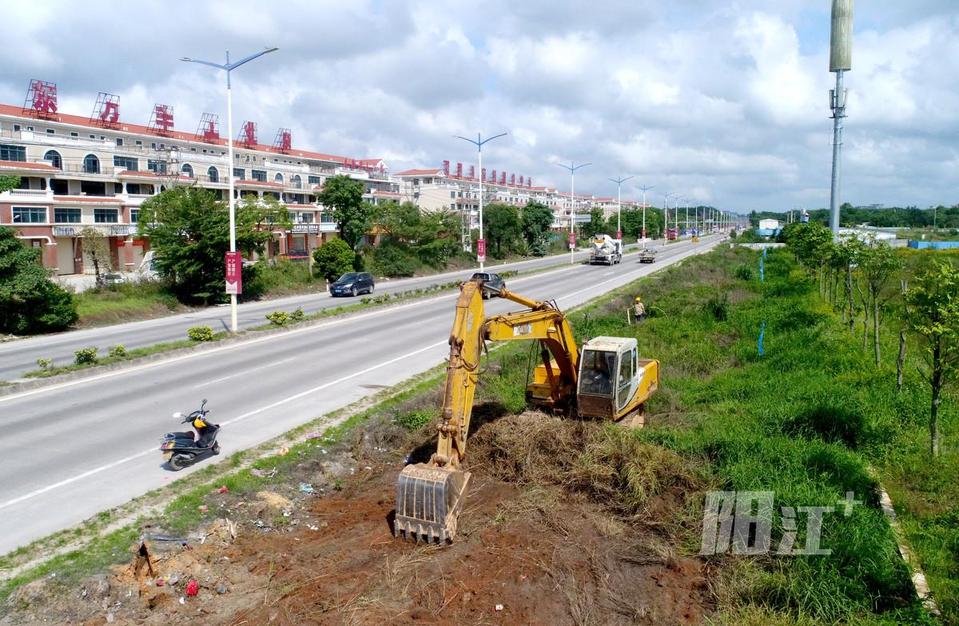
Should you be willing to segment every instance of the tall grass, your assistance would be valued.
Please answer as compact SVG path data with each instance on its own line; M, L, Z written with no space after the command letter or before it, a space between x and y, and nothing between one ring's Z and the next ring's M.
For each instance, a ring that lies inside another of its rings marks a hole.
M832 551L828 556L707 557L713 565L728 573L717 588L719 622L801 622L920 623L928 621L914 597L907 570L897 552L895 539L877 503L877 485L867 466L889 458L910 459L896 450L922 430L923 391L918 387L897 398L892 377L871 365L858 340L849 336L828 306L819 301L816 288L795 266L787 252L772 252L766 260L765 283L759 283L758 273L737 269L758 263L757 252L725 250L688 260L654 278L641 280L600 303L570 316L579 340L598 335L636 336L642 355L662 362L662 390L650 401L648 427L632 436L648 445L669 450L703 466L713 489L774 492L773 547L784 532L780 507L835 506L851 491L862 503L845 516L840 508L824 517L821 547ZM513 405L524 382L525 351L513 347L499 355L500 375L484 378L485 393ZM628 325L625 311L637 293L654 313L640 324ZM688 552L698 552L700 528L689 528L684 544ZM943 596L948 623L955 623L957 605ZM758 355L757 339L761 324L765 322L765 356ZM796 548L805 543L805 516L799 516ZM701 492L694 492L696 500L686 506L702 509ZM941 549L942 559L950 560L949 549ZM942 518L940 526L947 529L951 518Z

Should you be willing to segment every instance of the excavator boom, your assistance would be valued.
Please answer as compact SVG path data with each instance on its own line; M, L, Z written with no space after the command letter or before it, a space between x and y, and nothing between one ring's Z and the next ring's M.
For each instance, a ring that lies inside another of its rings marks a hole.
M500 289L495 295L522 305L526 309L486 318L484 309L481 282L469 281L462 285L449 342L450 347L443 404L436 451L427 462L408 465L400 473L397 484L394 533L411 539L445 543L452 540L457 531L457 520L471 475L460 467L465 456L481 354L486 341L539 340L541 347L541 361L534 373L534 379L527 389L527 401L551 408L567 410L576 407L580 372L580 352L567 319L554 303L537 301ZM617 389L622 402L607 393L595 406L601 407L599 416L616 419L641 409L642 405L658 384L658 362L646 361L652 383L637 384L637 360L634 338L623 341L632 352L617 348L613 361L629 372L625 384L617 378ZM598 377L602 372L589 370Z

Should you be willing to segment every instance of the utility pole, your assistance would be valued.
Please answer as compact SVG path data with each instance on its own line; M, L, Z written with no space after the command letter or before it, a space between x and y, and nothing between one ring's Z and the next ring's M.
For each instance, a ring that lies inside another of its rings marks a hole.
M571 180L571 198L570 221L569 237L570 259L570 263L574 264L575 240L574 228L575 210L575 196L574 175L577 170L592 164L589 162L578 165L571 161L569 166L559 163L557 165L566 169L570 172Z
M633 176L629 176L627 177L609 178L608 180L617 184L617 239L622 239L621 222L621 184L626 181L635 177Z
M228 159L229 227L230 253L236 253L236 240L234 182L233 169L235 165L234 158L232 116L232 104L231 71L263 55L278 50L275 46L253 54L233 63L230 62L229 50L226 54L226 64L221 64L184 57L179 60L186 62L202 64L226 71L227 85ZM237 312L237 293L230 293L231 309L231 332L236 333L238 329Z
M477 245L477 257L479 264L479 269L483 271L485 262L485 247L483 213L483 191L482 146L486 143L509 134L505 132L489 137L485 140L481 138L481 134L477 132L477 139L475 140L461 136L456 137L477 146L478 157L477 174L479 180L479 237Z
M833 0L832 4L830 50L830 72L836 73L836 86L830 93L830 106L834 123L833 152L830 207L831 211L831 228L834 238L838 237L840 218L841 156L847 91L844 87L843 78L844 72L851 70L851 49L853 0Z

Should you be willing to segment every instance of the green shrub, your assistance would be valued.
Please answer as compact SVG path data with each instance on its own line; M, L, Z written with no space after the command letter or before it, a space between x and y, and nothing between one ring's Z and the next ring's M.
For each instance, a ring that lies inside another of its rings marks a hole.
M49 369L52 365L52 359L38 358L36 361L37 366L42 370Z
M98 349L95 347L85 347L87 348L82 348L75 351L75 365L81 365L96 364L98 361L98 354L97 356Z
M117 358L123 358L127 356L128 352L123 344L118 344L108 349L110 350L108 352L110 357Z
M187 334L189 339L196 342L206 342L214 340L214 333L212 328L208 326L195 326L188 329Z
M375 273L380 276L395 277L408 277L413 275L419 266L419 261L415 255L396 244L385 242L375 249L372 255L372 266Z
M329 282L333 282L341 275L354 269L355 254L347 243L341 239L337 238L325 243L313 251L313 255L315 263L315 271L317 275L324 278Z
M395 423L410 431L417 431L425 426L435 419L439 417L439 411L436 407L429 408L417 409L412 411L399 414L394 419Z
M727 321L729 310L728 296L725 292L720 295L715 295L709 298L703 305L703 310L717 321Z
M63 330L78 319L77 304L73 295L49 279L47 271L40 262L39 250L25 247L10 228L0 226L0 316L0 333L27 334Z
M743 265L738 266L734 272L735 277L742 280L746 281L750 281L753 277L753 273L752 268L748 265L743 264Z
M267 320L271 322L275 326L285 326L290 320L289 315L284 311L275 311L270 313L265 316Z
M289 314L290 320L294 323L303 321L305 318L305 314L301 307L299 307L293 311Z

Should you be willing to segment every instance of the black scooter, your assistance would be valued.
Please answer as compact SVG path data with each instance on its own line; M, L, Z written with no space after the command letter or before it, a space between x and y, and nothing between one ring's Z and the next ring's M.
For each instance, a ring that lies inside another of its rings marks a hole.
M209 411L204 409L207 400L203 399L200 409L196 410L185 416L180 412L174 413L173 417L182 419L181 423L191 423L196 432L196 438L192 431L166 433L160 448L163 456L172 471L178 471L207 457L219 454L220 448L216 439L220 426L206 421L206 416Z

